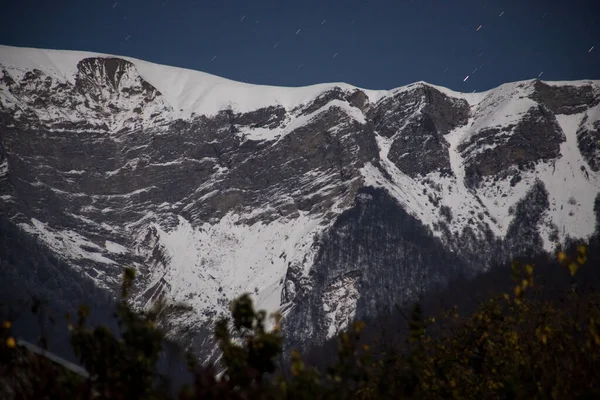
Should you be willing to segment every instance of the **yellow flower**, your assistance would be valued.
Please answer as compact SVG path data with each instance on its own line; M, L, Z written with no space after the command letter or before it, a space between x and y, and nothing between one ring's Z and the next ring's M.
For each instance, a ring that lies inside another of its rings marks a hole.
M561 251L560 251L557 256L558 260L560 263L564 262L564 259L565 261L567 257L565 253Z
M7 320L3 322L2 327L5 329L10 329L12 327L12 323L8 320Z
M569 269L571 276L574 276L577 271L579 267L579 265L575 263L570 263L569 265Z
M547 326L543 327L540 327L536 328L536 334L543 344L547 344L548 339L551 332L551 329Z
M516 297L514 301L517 305L521 305L522 303L521 299L517 298Z
M358 321L354 323L354 328L355 332L359 333L360 332L365 328L366 324L366 323L362 321Z
M16 347L16 342L14 338L12 337L8 337L6 341L6 345L10 348L12 348Z
M525 266L526 272L528 276L532 276L533 272L533 266L528 264L528 265Z

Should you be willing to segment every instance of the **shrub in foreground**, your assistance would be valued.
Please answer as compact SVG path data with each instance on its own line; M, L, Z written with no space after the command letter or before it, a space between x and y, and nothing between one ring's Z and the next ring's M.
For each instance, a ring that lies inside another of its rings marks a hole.
M176 397L183 399L433 399L529 399L600 398L600 296L595 292L587 292L574 285L563 295L549 299L537 295L541 288L534 282L534 266L514 263L512 271L515 284L513 291L484 301L471 315L460 316L455 307L434 318L426 318L420 306L416 304L408 318L409 335L403 349L372 348L359 339L364 323L357 322L347 331L339 335L337 357L325 371L306 366L299 352L292 352L288 365L278 368L282 347L279 316L275 316L274 329L266 330L266 312L255 310L249 295L244 295L232 302L230 318L221 318L215 325L215 334L221 353L220 362L206 366L198 364L192 354L188 354L188 367L194 378L191 384L182 388ZM102 327L90 328L86 326L87 309L83 306L71 328L71 344L81 363L89 373L89 378L84 378L17 346L13 336L11 321L4 321L0 333L0 398L151 399L173 398L167 389L166 380L155 371L164 339L156 324L158 311L136 313L128 306L127 295L133 280L133 270L125 270L122 296L115 313L121 329L119 337ZM589 268L585 247L580 245L571 256L558 252L558 258L565 271L565 279L576 274L579 268Z

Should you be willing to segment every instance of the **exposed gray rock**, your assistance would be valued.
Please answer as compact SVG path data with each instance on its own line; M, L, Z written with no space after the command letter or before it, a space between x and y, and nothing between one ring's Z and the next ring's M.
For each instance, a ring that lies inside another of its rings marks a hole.
M537 181L524 198L520 200L516 206L514 217L508 228L506 239L507 249L511 258L524 257L532 257L543 251L543 242L538 229L539 223L543 215L549 209L548 193L542 181Z
M269 106L271 107L262 108L255 111L242 114L235 114L233 117L233 123L252 128L266 128L273 129L281 125L285 118L286 114L286 110L280 106Z
M577 139L578 147L582 155L591 169L597 173L600 169L600 120L592 122L589 125L587 115L583 120L577 132Z
M532 96L533 99L541 103L555 114L576 114L584 111L600 103L600 96L591 84L583 86L553 86L546 84L540 80L536 80L534 86L535 90Z
M531 109L517 125L510 125L500 128L488 128L475 133L467 141L460 144L458 149L465 159L466 171L466 183L471 187L476 187L482 177L494 177L501 179L518 175L520 170L530 169L539 161L545 161L553 159L560 155L560 144L566 140L564 133L558 124L553 113L541 105Z
M431 172L438 171L444 174L449 174L451 173L447 142L437 130L433 120L427 115L423 115L417 117L407 124L398 134L392 144L389 152L388 157L400 170L410 176L425 175Z
M453 99L434 88L421 84L417 84L410 90L402 91L397 95L382 101L371 114L374 124L375 131L380 135L393 140L388 157L400 170L410 176L425 175L436 170L445 174L451 173L448 151L448 144L443 136L455 128L467 123L469 115L469 107L465 100Z
M362 111L366 111L369 105L369 101L367 95L362 91L358 89L351 92L346 91L337 86L332 89L325 92L312 101L309 105L302 109L302 114L307 115L312 113L323 107L334 100L344 101L348 102L351 106L358 108Z
M132 98L139 98L139 108L143 107L145 103L150 103L157 97L162 95L153 86L141 78L137 72L135 66L130 62L116 58L88 58L79 62L77 66L79 72L76 78L75 87L83 96L88 98L99 104L107 101L107 90L109 94L117 94L124 97L128 100ZM108 102L107 107L114 111L118 111L118 105ZM44 82L48 88L51 84L51 79L45 78Z

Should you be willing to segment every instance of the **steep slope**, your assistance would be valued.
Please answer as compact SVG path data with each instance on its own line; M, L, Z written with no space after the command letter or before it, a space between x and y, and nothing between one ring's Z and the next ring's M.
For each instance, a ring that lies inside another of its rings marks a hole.
M330 337L356 316L371 315L447 282L457 274L471 275L510 257L551 250L569 238L585 238L595 231L593 203L600 189L598 139L600 135L600 83L590 81L552 83L535 80L506 84L484 93L462 94L422 82L389 91L369 91L341 83L299 88L265 87L239 83L198 72L152 64L129 58L86 53L0 47L0 212L3 218L40 237L56 255L109 292L116 288L122 264L133 265L141 271L136 301L141 308L161 296L190 304L195 312L172 317L172 334L199 330L228 307L228 300L244 291L253 293L260 307L284 311L289 345L300 345Z

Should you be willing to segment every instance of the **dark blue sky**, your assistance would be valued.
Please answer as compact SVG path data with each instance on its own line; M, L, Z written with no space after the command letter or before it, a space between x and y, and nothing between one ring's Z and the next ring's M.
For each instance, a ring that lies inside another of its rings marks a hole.
M600 0L339 0L245 0L3 0L3 23L0 27L0 43L10 45L91 51L130 56L154 62L195 69L241 81L262 84L293 86L335 81L343 81L365 88L388 89L421 80L462 91L485 90L504 82L533 78L543 71L542 80L600 79Z

